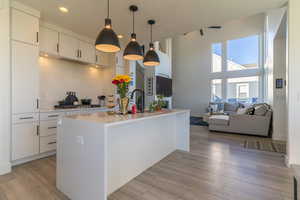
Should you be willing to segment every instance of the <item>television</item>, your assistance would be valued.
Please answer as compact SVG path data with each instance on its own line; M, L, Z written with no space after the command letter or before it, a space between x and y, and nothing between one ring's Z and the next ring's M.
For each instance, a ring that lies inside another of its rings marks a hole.
M161 95L165 97L171 97L172 95L172 79L167 78L160 76L156 76L156 95Z

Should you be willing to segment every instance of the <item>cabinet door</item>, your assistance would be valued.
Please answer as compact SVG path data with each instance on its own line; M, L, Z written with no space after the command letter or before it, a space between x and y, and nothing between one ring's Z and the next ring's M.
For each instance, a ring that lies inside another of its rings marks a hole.
M12 9L12 39L15 40L35 45L37 45L39 41L39 35L38 37L39 31L39 20L38 18L15 9Z
M35 46L19 42L13 41L12 44L12 114L25 113L32 113L37 111L38 105L38 54L39 54L37 45Z
M59 32L44 27L40 27L40 46L39 44L40 50L44 53L46 53L54 55L58 55L59 51Z
M12 127L12 160L15 160L28 157L30 156L37 155L39 152L39 144L38 127L37 123L33 122L29 122L29 123L18 124L14 124Z
M96 51L96 64L100 66L109 66L109 54L107 53L102 52L98 51Z
M60 52L60 56L70 59L77 60L79 59L79 41L75 38L71 36L69 36L65 34L61 33L59 39Z
M94 64L95 62L95 46L91 44L81 41L79 41L80 56L80 60L87 63Z

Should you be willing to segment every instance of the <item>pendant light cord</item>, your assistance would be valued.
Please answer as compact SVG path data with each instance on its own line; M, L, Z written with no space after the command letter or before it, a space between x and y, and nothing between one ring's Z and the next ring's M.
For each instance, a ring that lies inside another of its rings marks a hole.
M152 23L150 26L150 31L151 29L150 33L150 37L151 43L153 42L152 33Z
M107 12L108 10L107 14L107 18L109 18L110 12L109 7L110 9L110 5L109 2L110 4L109 0L107 0Z
M135 12L133 10L133 33L135 33Z

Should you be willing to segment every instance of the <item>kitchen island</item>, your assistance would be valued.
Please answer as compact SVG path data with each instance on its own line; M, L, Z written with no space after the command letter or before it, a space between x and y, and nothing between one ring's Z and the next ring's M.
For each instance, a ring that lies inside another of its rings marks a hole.
M57 148L57 188L73 200L106 200L109 195L146 170L176 150L189 151L189 142L190 138L189 125L190 110L164 110L159 112L149 113L140 113L133 115L110 115L104 112L89 114L66 116L61 119L58 127Z

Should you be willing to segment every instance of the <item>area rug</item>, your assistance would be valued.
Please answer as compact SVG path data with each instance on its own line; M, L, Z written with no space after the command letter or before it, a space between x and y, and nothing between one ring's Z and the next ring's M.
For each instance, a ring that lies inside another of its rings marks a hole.
M202 117L197 117L191 116L190 119L190 125L203 126L208 126L208 123L204 122Z
M286 143L284 142L271 141L265 140L245 140L244 143L244 148L251 149L253 149L263 151L274 152L279 153L286 154Z

